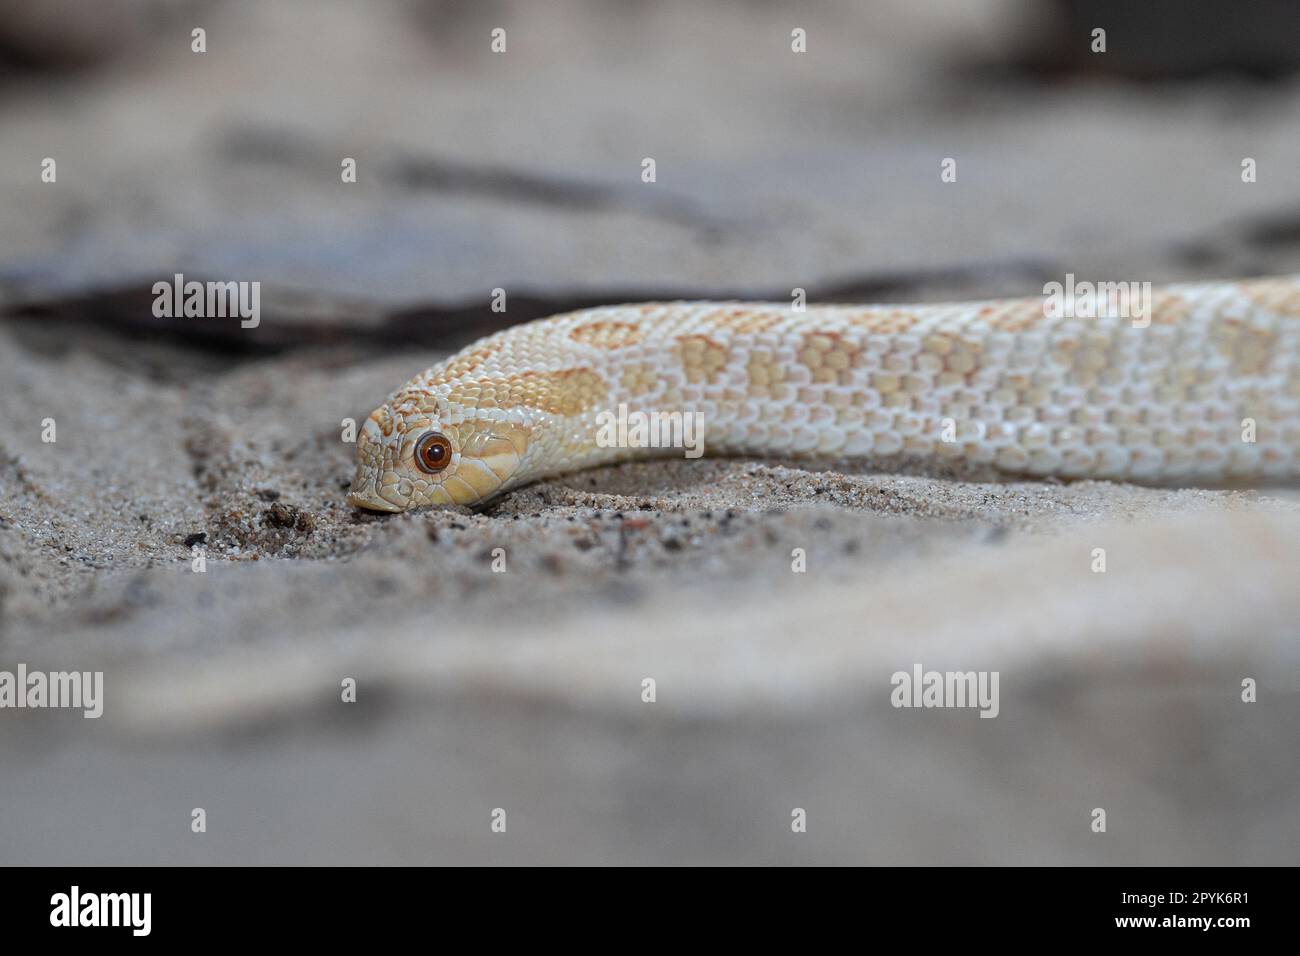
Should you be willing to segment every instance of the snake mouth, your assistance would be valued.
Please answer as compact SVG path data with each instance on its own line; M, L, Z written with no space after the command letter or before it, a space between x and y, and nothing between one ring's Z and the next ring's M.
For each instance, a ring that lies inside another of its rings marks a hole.
M377 487L374 474L367 472L364 467L358 465L358 471L345 500L351 506L370 510L393 513L403 511L402 506L381 496Z
M371 492L367 493L352 491L346 497L346 502L351 506L374 511L393 513L401 512L403 509Z

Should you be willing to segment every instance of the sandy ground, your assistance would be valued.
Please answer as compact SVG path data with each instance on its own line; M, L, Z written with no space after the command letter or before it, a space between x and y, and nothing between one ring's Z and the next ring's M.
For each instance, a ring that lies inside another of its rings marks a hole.
M935 94L932 46L890 72L840 38L857 27L816 6L807 15L840 63L833 72L753 50L788 47L788 20L765 6L730 5L692 33L670 12L635 21L510 15L519 58L497 73L449 33L321 4L325 52L284 52L305 7L232 5L210 24L243 25L238 56L147 50L162 66L117 65L88 86L39 87L0 102L0 207L17 212L0 242L0 592L0 668L103 670L105 716L0 710L0 863L1295 863L1300 837L1299 499L1294 489L1182 489L898 472L897 462L655 461L594 470L518 490L482 513L365 514L342 502L353 464L339 425L494 319L480 303L497 283L523 290L509 319L637 293L771 295L791 286L902 299L1033 291L1059 267L1165 278L1300 271L1290 220L1300 188L1280 173L1242 190L1239 155L1279 158L1300 133L1300 86L1070 87L1043 93L993 85ZM160 326L139 290L178 270L267 281L262 328ZM891 707L891 674L923 668L999 672L1000 714ZM336 159L361 145L382 174L339 197ZM939 199L934 157L957 153L978 185ZM67 157L54 194L13 170L50 152ZM251 97L246 68L277 50L288 78ZM648 198L635 177L646 154L660 155L664 190ZM1085 122L1108 147L1080 154L1076 137L1047 134ZM632 52L611 41L633 27L642 40ZM207 833L190 832L192 808L207 810ZM791 832L792 809L807 810L807 833ZM490 831L494 808L508 812L507 833ZM1107 833L1090 831L1096 807L1107 810ZM44 418L57 420L57 442L41 441ZM1258 702L1241 701L1244 679L1258 682Z
M1299 618L1300 507L1270 495L1093 483L982 483L757 461L661 461L602 469L522 489L483 514L365 515L342 504L351 459L332 422L362 410L408 360L288 357L143 383L84 342L67 348L4 331L5 421L45 408L61 423L56 444L41 444L36 428L7 439L0 544L4 661L41 669L104 670L108 692L103 719L9 710L0 730L6 862L644 861L649 862L1291 862L1297 773L1294 621ZM891 708L890 676L913 667L1000 672L1000 716ZM201 840L186 829L190 807L203 805L213 823ZM493 842L487 815L507 808L509 841ZM1113 815L1106 838L1087 829L1094 806ZM195 574L186 542L202 539L208 565ZM788 831L792 807L810 811L808 834ZM1244 677L1259 681L1260 703L1239 702ZM343 679L358 681L357 703L341 702ZM1095 547L1107 548L1107 573L1091 571ZM656 680L656 701L642 702L644 678ZM806 572L791 571L794 549L806 551Z

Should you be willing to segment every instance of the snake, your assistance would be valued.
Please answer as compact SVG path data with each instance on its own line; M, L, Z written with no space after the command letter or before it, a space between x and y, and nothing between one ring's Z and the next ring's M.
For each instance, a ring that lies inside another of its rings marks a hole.
M393 513L428 506L481 507L509 491L543 479L629 459L694 454L683 444L692 424L700 454L737 457L857 459L940 468L960 464L1027 479L1091 479L1147 483L1288 482L1300 477L1300 276L1158 285L1123 309L1123 296L1045 295L966 302L860 306L782 302L648 302L590 308L511 326L472 344L411 378L370 414L356 433L356 469L347 500L354 507Z

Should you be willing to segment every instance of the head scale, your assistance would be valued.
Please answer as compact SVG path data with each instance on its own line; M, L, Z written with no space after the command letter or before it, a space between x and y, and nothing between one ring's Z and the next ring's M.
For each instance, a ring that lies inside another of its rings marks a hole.
M522 417L494 408L479 408L450 402L426 388L406 386L368 417L357 439L357 466L347 501L354 506L382 511L398 512L426 505L456 505L477 506L522 481L521 469L530 429Z

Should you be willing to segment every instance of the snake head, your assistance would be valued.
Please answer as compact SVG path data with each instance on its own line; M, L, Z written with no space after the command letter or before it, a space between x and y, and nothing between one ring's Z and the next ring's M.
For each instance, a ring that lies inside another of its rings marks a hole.
M458 409L427 393L419 396L397 395L370 415L357 438L357 466L347 501L352 506L395 513L427 505L480 505L515 484L527 444L528 426L496 409Z

